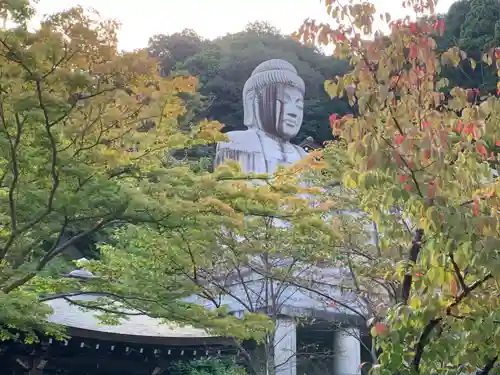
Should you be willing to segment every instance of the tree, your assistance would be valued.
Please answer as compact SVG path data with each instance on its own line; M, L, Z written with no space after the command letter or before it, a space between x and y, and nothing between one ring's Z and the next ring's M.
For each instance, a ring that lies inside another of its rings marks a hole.
M478 89L492 94L496 93L496 71L482 61L481 57L483 53L488 51L499 43L497 17L500 8L497 2L486 0L461 0L452 4L447 13L441 16L446 26L442 36L436 36L436 40L439 50L443 52L456 45L477 61L477 67L473 70L467 61L462 62L458 69L443 67L442 76L449 79L452 87L457 86Z
M175 65L200 52L203 42L200 36L197 35L195 31L188 29L184 29L179 33L175 33L171 35L156 35L150 38L149 43L148 50L151 56L161 60L161 71L163 75L168 75Z
M238 345L245 363L252 373L257 374L268 373L272 374L281 373L292 363L296 364L300 359L302 366L315 366L314 358L325 361L333 359L333 347L325 346L318 350L319 341L303 343L297 342L294 349L282 348L290 329L289 325L300 326L309 322L305 313L290 316L297 299L309 300L313 309L325 309L326 303L322 300L314 299L316 283L313 274L322 272L321 263L338 236L327 222L322 219L330 204L325 201L323 207L304 211L292 218L282 211L281 225L271 216L265 215L246 218L244 227L237 231L223 231L216 233L217 241L203 244L204 249L214 246L209 252L220 250L217 258L199 257L196 249L200 244L200 239L183 237L183 247L188 249L191 266L185 276L200 287L197 297L200 304L212 309L227 305L236 313L250 312L268 317L273 326L256 346ZM294 198L294 206L309 205L307 200ZM296 329L292 331L296 338ZM282 201L280 205L287 204Z
M116 22L103 20L78 7L45 18L36 31L30 31L22 21L14 28L1 30L0 61L2 80L0 87L0 259L0 309L1 339L8 339L21 332L27 341L35 341L40 333L63 335L63 330L46 321L51 309L42 302L57 298L65 298L70 302L99 312L102 319L112 323L124 315L141 313L163 320L193 325L237 337L252 337L264 334L268 327L267 318L250 314L241 319L228 316L224 308L209 311L184 299L198 291L198 286L182 277L186 270L185 249L180 247L179 234L211 240L213 229L222 226L231 229L240 227L246 213L273 212L268 206L269 190L235 190L233 180L248 178L239 173L237 167L226 167L213 174L170 156L175 150L214 142L224 138L218 131L220 124L205 121L188 129L181 129L178 120L186 111L180 94L195 92L196 80L189 77L161 78L155 61L145 51L118 53L116 45ZM77 243L99 234L107 240L99 245L99 257L86 265L96 276L85 281L59 278L67 255ZM298 192L294 185L284 183L275 187L283 199ZM87 303L79 301L77 296L91 294L100 298ZM214 257L217 253L204 253L199 256ZM146 243L151 244L147 251L141 251ZM23 1L11 6L25 6Z
M416 13L417 19L391 20L389 13L380 16L390 26L391 34L368 37L373 31L373 21L378 15L372 3L356 2L347 7L334 0L326 4L338 27L307 21L297 35L307 42L315 41L321 44L334 44L336 58L349 57L353 67L350 73L327 82L325 86L332 97L347 96L351 105L358 107L355 117L331 118L333 131L341 137L342 142L330 144L321 155L328 167L322 172L325 179L342 183L349 193L343 196L345 202L361 209L369 220L377 225L371 256L368 247L351 259L336 251L347 268L352 261L357 282L363 289L378 292L379 304L367 304L375 309L375 319L369 321L378 356L373 371L380 373L416 374L474 372L485 374L490 372L498 359L499 326L498 301L500 270L498 266L498 193L499 185L489 163L498 157L488 151L488 145L496 142L499 132L497 117L499 100L489 95L470 101L467 89L455 87L450 90L451 96L447 101L440 90L449 80L437 78L443 66L457 66L469 57L455 46L440 54L432 35L443 31L443 21L435 16L433 1L406 1L402 4ZM500 65L495 54L486 54L485 63ZM468 59L473 69L476 61Z
M488 0L471 0L469 4L470 9L467 13L460 28L460 33L459 46L470 54L469 55L479 59L482 53L497 45L498 41L496 33L497 25L500 14L500 6L497 2Z

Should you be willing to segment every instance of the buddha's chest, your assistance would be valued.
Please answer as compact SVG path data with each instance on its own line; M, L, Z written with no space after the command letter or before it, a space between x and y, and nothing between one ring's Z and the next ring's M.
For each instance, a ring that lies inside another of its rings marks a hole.
M302 156L297 147L289 143L288 144L280 145L275 143L273 144L268 141L267 147L263 148L263 153L262 151L261 156L265 161L268 172L273 172L280 166L288 166L293 164L299 161L302 157Z
M301 156L298 151L294 151L296 152L286 153L282 153L278 152L272 155L270 159L274 161L277 165L289 165L293 164L301 159Z

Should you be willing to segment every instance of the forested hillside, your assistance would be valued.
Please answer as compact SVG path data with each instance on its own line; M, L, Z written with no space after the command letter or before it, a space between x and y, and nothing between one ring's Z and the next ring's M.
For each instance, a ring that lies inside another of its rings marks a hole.
M439 49L443 51L455 45L465 52L478 63L474 70L468 61L462 62L459 69L445 69L442 74L450 80L450 87L457 86L469 88L477 88L482 92L497 93L497 70L482 61L482 54L500 45L500 2L493 0L460 0L452 4L448 12L442 16L446 29L443 36L436 39Z
M245 128L243 124L243 111L241 99L241 91L245 81L259 63L271 58L279 58L287 60L295 65L306 84L306 101L303 128L294 141L298 142L311 135L318 143L331 139L332 135L328 119L333 112L342 115L352 111L347 103L338 99L331 100L324 92L324 80L347 73L349 64L324 55L317 50L306 46L287 36L282 35L272 26L263 22L254 22L237 34L228 34L215 40L205 40L191 30L185 30L169 35L156 35L151 38L148 47L151 55L161 60L163 74L191 74L199 78L201 86L197 98L190 103L191 111L185 119L188 123L204 118L219 121L225 125L225 131ZM480 61L482 53L500 44L500 2L493 0L461 0L454 3L446 14L441 15L445 22L446 28L444 35L437 38L438 48L443 51L456 45L477 61L475 70L468 61L462 62L460 69L446 68L441 74L450 80L450 87L457 86L478 89L483 92L496 93L496 70Z

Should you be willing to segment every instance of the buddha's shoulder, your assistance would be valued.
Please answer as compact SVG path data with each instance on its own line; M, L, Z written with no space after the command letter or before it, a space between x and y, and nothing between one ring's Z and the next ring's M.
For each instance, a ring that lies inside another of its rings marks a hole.
M225 134L228 139L226 142L219 142L217 146L218 150L228 149L235 150L251 152L261 152L261 141L259 137L255 131L249 130L242 131L231 131Z

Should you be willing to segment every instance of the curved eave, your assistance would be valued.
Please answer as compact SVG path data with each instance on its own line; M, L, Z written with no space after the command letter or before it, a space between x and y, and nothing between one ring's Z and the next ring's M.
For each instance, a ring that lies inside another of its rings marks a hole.
M167 346L193 347L222 346L234 346L234 342L231 338L217 337L198 337L154 336L150 336L130 334L126 334L109 332L92 330L85 329L67 326L67 334L74 338L89 339L113 342L119 342L133 344Z
M63 299L56 299L46 302L53 308L53 314L49 317L49 321L67 327L69 336L110 341L149 344L184 346L231 345L234 341L230 338L219 337L210 334L204 330L192 327L173 324L164 324L159 320L143 315L133 315L124 320L118 325L110 325L102 324L92 311L85 310ZM79 297L79 300L90 300L96 297L86 296L85 298Z

